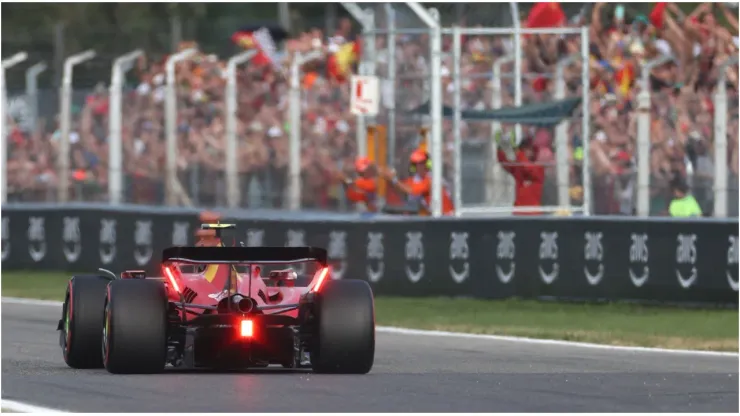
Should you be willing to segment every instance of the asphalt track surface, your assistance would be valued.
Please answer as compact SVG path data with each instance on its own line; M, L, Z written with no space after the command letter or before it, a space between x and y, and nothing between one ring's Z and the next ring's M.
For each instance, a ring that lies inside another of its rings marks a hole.
M273 369L224 373L169 371L158 375L112 375L103 370L72 370L64 364L55 329L60 313L59 307L2 304L2 398L75 412L495 412L738 412L738 357L595 349L564 345L548 345L496 340L378 333L375 365L370 374L361 376L330 376Z

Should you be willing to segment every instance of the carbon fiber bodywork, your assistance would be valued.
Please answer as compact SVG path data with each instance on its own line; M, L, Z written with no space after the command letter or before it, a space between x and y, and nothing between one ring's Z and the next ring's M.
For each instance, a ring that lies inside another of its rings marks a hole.
M241 368L279 364L288 367L295 367L300 364L302 348L298 321L292 317L279 315L264 315L242 316L229 314L225 315L202 316L192 321L184 328L184 343L182 353L182 361L176 366L188 368ZM253 323L253 335L249 337L242 337L239 331L242 319L250 319Z

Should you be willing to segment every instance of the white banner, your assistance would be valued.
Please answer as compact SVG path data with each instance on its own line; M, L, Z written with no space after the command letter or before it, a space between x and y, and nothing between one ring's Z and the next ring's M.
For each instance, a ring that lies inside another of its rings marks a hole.
M269 60L277 72L282 71L276 45L270 33L269 29L263 27L253 33L253 39L258 45L260 49Z
M351 90L352 92L350 105L352 114L356 115L375 116L379 113L380 96L379 79L375 76L352 76L351 81Z

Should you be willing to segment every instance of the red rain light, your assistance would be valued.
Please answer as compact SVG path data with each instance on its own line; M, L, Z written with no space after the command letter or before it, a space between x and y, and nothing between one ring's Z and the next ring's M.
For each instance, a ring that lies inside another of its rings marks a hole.
M328 275L329 269L328 265L320 271L318 277L316 278L316 282L314 286L311 290L312 291L317 293Z
M180 289L178 283L177 285L177 280L174 275L174 273L169 266L165 266L164 268L163 266L164 273L166 277L172 286L176 291L176 292L180 293Z
M252 320L242 320L240 323L240 333L241 337L247 338L253 336L253 331L254 329Z

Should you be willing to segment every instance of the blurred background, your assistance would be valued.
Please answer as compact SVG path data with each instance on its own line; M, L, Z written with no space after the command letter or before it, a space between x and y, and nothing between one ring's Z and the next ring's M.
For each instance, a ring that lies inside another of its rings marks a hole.
M8 201L55 202L57 197L60 91L64 61L68 56L93 48L97 56L74 68L70 139L70 198L75 201L108 202L109 89L112 60L139 47L146 52L126 75L122 129L125 202L158 205L164 202L164 63L170 54L188 47L198 47L198 56L177 66L178 178L194 206L217 207L226 205L224 170L224 69L229 56L257 46L252 35L260 27L269 27L279 49L273 57L262 53L238 70L238 117L240 206L247 208L282 208L286 205L288 137L292 128L301 129L302 208L345 212L355 208L347 202L341 185L334 180L336 171L351 171L356 153L356 117L349 112L349 77L357 71L363 54L362 27L340 3L206 3L200 4L144 3L3 3L2 57L26 50L29 59L5 71L8 94ZM544 3L519 3L520 23L530 27L589 27L590 108L577 110L574 121L585 111L591 112L590 137L582 137L581 122L570 122L567 129L572 204L582 203L580 169L582 141L590 141L593 214L634 215L636 180L637 97L643 87L650 89L650 215L667 215L672 193L670 183L677 177L686 181L706 216L714 210L714 97L720 77L727 81L728 216L738 216L738 64L727 64L738 51L737 3L704 3L554 4L548 13L536 13ZM383 105L376 121L388 126L395 138L394 163L399 169L416 145L422 121L403 112L429 100L429 38L424 23L403 3L356 3L375 12L376 28L387 28L392 18L397 35L377 34L372 59L382 80ZM465 79L461 93L463 109L486 109L492 106L495 85L491 64L512 54L512 36L464 36L461 68ZM552 100L554 94L556 66L580 49L580 36L523 36L523 104ZM464 199L475 202L484 198L486 153L480 150L492 140L494 124L465 121L462 126ZM443 27L512 27L510 4L427 3L438 9ZM537 161L548 169L542 205L556 205L554 128L525 128L539 149ZM296 54L318 51L320 56L301 67L301 126L290 126L287 68ZM513 65L509 62L501 65L500 106L514 105ZM581 95L581 62L565 67L566 96ZM445 179L452 182L452 123L443 121ZM452 105L452 64L449 54L442 59L444 104ZM36 88L30 89L26 69L43 61L47 68L38 74ZM494 185L504 195L512 183L502 180ZM647 69L650 80L646 87L637 82ZM451 36L444 36L443 51L450 52Z

